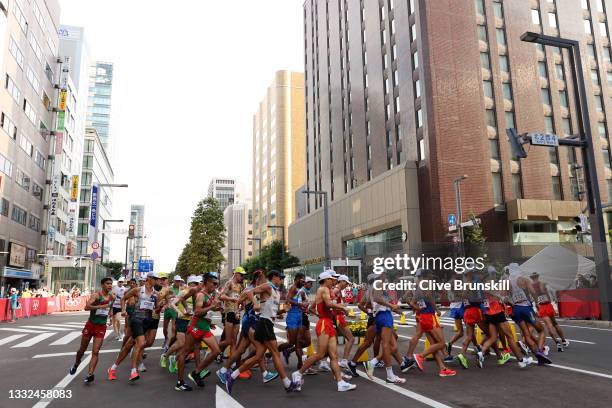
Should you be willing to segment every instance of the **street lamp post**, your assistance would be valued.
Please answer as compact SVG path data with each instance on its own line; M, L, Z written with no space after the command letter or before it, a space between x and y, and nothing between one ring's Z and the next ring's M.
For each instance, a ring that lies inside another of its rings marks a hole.
M599 286L599 295L603 320L610 320L612 313L612 303L609 298L609 294L612 293L606 237L604 226L601 200L597 176L596 165L584 77L579 41L564 38L549 36L532 32L525 32L521 37L522 41L567 49L569 56L573 80L577 89L574 93L579 133L582 142L580 146L582 153L584 170L587 188L587 198L593 243L593 248Z
M90 205L90 211L94 211L94 198L95 200L95 214L90 214L90 222L89 229L94 228L93 232L90 232L89 236L92 237L92 243L97 240L98 224L98 213L99 215L98 206L98 199L97 195L99 195L103 187L115 188L127 188L128 184L101 183L100 183L94 183L92 187L92 201ZM95 195L93 193L94 187L97 191ZM91 224L93 220L93 225ZM104 240L104 235L102 237Z
M324 245L325 267L329 266L330 259L329 250L329 242L328 223L329 225L328 216L328 195L326 191L307 190L302 192L303 194L307 194L308 198L310 194L318 195L322 195L324 199Z
M461 247L463 246L463 240L464 242L463 233L463 229L461 225L462 221L462 211L461 190L460 185L462 181L467 179L469 177L466 175L462 175L454 180L454 185L456 201L457 223L458 241Z
M104 261L104 257L105 237L105 233L104 231L107 223L121 223L125 221L123 220L103 220L102 233L101 251L101 255L100 260L102 264Z
M128 248L129 240L146 238L146 236L137 236L130 238L129 234L126 238L125 256L125 260L124 269L128 271ZM130 270L131 274L131 278L134 278L133 263L132 261L132 267Z
M284 227L279 225L267 225L268 229L280 229L281 231L281 236L283 252L285 249L285 242L284 231Z

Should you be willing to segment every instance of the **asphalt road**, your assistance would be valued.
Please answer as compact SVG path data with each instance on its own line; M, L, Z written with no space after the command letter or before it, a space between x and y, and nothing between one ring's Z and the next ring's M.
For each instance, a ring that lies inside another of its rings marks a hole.
M546 406L610 407L612 400L612 330L588 327L572 322L562 323L571 344L564 353L551 352L553 366L543 367L534 366L521 370L513 360L501 368L496 365L494 357L489 358L484 369L477 368L472 357L470 369L464 371L456 363L450 366L458 371L457 377L438 378L435 363L426 363L425 372L411 371L403 376L409 381L401 387L384 383L384 369L376 370L377 379L371 381L364 377L352 380L358 387L352 392L338 393L331 375L326 373L305 377L306 382L301 393L285 394L278 379L264 386L256 370L251 380L238 380L230 397L214 376L209 377L203 389L196 388L192 393L180 393L173 390L175 377L159 367L158 359L162 340L158 338L145 363L149 369L136 384L128 384L129 364L124 364L118 371L118 381L106 381L106 370L116 358L120 343L111 336L106 339L100 358L95 383L88 385L82 383L86 370L87 355L76 376L67 375L80 340L79 333L87 317L85 313L71 313L21 320L14 324L0 323L0 364L2 376L0 383L0 407L34 407L38 408L81 407L86 403L116 407L171 407L177 404L187 407L202 404L219 407L310 407L323 405L345 407L439 407L501 407L524 408ZM14 398L20 395L14 390L53 390L71 393L71 398L57 398L49 401L41 398ZM409 318L408 325L399 326L400 350L404 353L415 322ZM448 338L452 332L451 320L443 316L442 321ZM283 336L284 322L277 324L278 337ZM295 367L295 356L289 364L291 372Z

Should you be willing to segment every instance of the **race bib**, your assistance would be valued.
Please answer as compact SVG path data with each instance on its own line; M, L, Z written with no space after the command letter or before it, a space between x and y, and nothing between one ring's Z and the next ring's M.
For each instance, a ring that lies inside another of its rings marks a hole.
M489 304L488 300L485 299L483 302L483 304L485 308L489 308L490 307Z
M95 315L102 316L108 316L109 312L109 310L106 306L105 308L96 309L96 311Z
M422 299L417 302L417 303L420 308L426 308L426 302Z
M469 306L470 304L471 303L467 300L463 300L463 305L465 306Z
M537 302L540 303L545 303L549 301L547 295L543 294L544 295L539 295L537 298Z
M155 303L151 301L142 300L140 303L140 309L153 310Z

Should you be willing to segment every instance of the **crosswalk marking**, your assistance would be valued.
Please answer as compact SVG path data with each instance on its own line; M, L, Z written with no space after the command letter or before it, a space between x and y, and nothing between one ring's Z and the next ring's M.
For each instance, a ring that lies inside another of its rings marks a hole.
M64 345L69 343L81 335L81 331L74 331L67 334L54 342L50 344L51 346L56 345Z
M48 327L32 326L19 326L21 327L31 329L40 329L44 331L50 331L48 330L59 331L68 331L72 330L68 328L52 327Z
M26 336L26 334L16 334L18 335L13 335L0 340L0 345L3 345L9 343L22 337Z
M49 331L47 330L32 330L28 329L12 328L0 328L0 330L4 331L8 331L24 333L45 333Z
M47 326L52 329L56 327L62 328L62 327L66 328L66 327L71 329L82 328L83 326L83 324L75 325L77 324L45 324L42 326Z
M46 332L48 333L43 333L36 336L16 345L12 346L12 348L21 348L30 347L56 334L55 332L50 333Z

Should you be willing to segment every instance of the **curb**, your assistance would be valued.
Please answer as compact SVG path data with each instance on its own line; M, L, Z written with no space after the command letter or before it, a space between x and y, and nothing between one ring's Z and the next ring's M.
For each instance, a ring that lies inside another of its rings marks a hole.
M612 322L610 321L592 320L584 320L564 319L556 319L560 322L567 323L578 323L583 325L587 327L606 328L612 328Z

